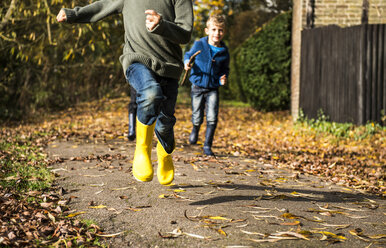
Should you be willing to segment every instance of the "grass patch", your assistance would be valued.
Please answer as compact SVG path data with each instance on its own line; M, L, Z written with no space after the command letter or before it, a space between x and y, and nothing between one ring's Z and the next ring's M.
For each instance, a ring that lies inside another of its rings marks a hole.
M92 225L97 225L97 224L94 220L88 219L83 219L80 221L86 225L86 227L90 227Z
M47 168L46 159L46 155L40 152L39 147L35 146L32 142L20 137L10 138L6 139L0 139L0 184L3 188L8 189L16 190L20 192L25 192L31 190L41 190L49 187L54 177L52 173Z
M384 127L377 123L371 122L367 123L366 125L358 126L351 123L341 123L333 122L329 121L329 117L325 115L322 111L319 111L317 119L309 119L301 112L296 124L298 126L306 127L306 128L319 134L329 134L339 139L341 138L345 138L357 140L362 140L372 136L386 131L386 127Z
M232 100L220 100L220 104L221 106L234 107L240 107L238 108L246 107L250 107L250 104L244 102Z

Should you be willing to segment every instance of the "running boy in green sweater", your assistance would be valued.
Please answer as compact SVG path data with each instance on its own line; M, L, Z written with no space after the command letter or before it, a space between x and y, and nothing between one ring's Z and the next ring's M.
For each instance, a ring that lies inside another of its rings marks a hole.
M120 60L127 80L137 92L137 113L136 146L133 162L133 176L140 181L151 181L154 173L151 161L151 145L154 131L158 139L157 150L158 161L157 174L159 182L164 185L170 184L174 178L174 167L171 154L175 148L175 143L173 127L176 121L174 115L178 89L178 81L183 70L182 53L180 45L190 42L193 25L193 9L191 0L101 0L83 7L76 7L72 9L61 9L57 17L57 22L78 23L89 23L98 21L112 14L122 14L125 33L125 43Z

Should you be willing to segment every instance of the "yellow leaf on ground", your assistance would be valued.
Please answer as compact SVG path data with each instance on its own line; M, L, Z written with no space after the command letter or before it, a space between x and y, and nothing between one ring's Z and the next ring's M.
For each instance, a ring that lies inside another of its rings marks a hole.
M87 212L78 212L74 213L67 215L67 219L68 218L74 217L85 213Z
M168 198L171 196L167 194L162 194L158 196L160 197L159 198L163 199Z
M294 215L290 213L285 213L281 216L288 219L297 219L301 217Z
M320 231L317 233L320 233L326 236L328 236L339 239L346 240L347 238L341 235L338 235L330 232L324 231Z
M218 220L230 220L226 218L221 216L212 216L210 217L209 218L209 219Z
M103 205L99 205L97 206L91 206L88 208L97 209L106 208L108 207Z
M227 236L226 232L225 231L224 232L221 228L216 231L222 235Z
M379 234L375 235L369 235L368 237L372 238L373 239L379 239L386 238L386 234Z
M174 190L172 191L177 193L180 192L186 192L186 190L180 189L176 189Z

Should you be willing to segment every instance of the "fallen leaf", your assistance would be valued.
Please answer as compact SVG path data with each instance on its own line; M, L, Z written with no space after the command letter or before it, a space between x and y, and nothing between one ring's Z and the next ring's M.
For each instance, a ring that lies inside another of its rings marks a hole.
M96 206L89 206L89 208L95 209L99 209L106 208L108 207L103 205L100 205Z
M337 224L333 224L321 223L321 225L329 227L335 227L336 230L340 230L346 228L347 228L352 225L350 224L340 224L342 225Z
M220 228L221 229L217 229L217 232L226 237L227 235L225 231L224 231Z
M296 221L294 222L284 223L280 223L280 225L288 226L292 226L301 225L300 221Z
M117 191L131 189L133 188L131 187L124 187L120 188L114 188L110 190Z
M209 219L218 220L231 220L226 218L225 217L219 216L209 216Z
M98 234L97 232L96 236L103 237L115 237L120 235L126 232L124 231L121 232L112 234Z
M87 212L75 212L77 213L72 213L68 215L67 214L67 218L70 218L83 214Z

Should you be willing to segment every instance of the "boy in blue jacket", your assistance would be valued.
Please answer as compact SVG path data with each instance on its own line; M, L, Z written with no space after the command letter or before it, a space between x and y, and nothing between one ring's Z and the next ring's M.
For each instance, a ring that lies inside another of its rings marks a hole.
M221 15L211 15L207 21L205 31L208 36L196 41L190 51L186 52L184 58L185 70L191 69L190 80L192 84L191 90L192 112L192 120L193 128L189 138L189 144L197 144L199 130L202 123L203 123L204 111L206 111L206 116L207 126L203 150L206 155L213 156L212 145L214 135L218 120L219 102L219 87L226 84L229 71L229 64L230 56L227 48L222 40L225 34L225 17ZM196 57L195 62L192 67L188 62L190 57L199 50L202 52Z

